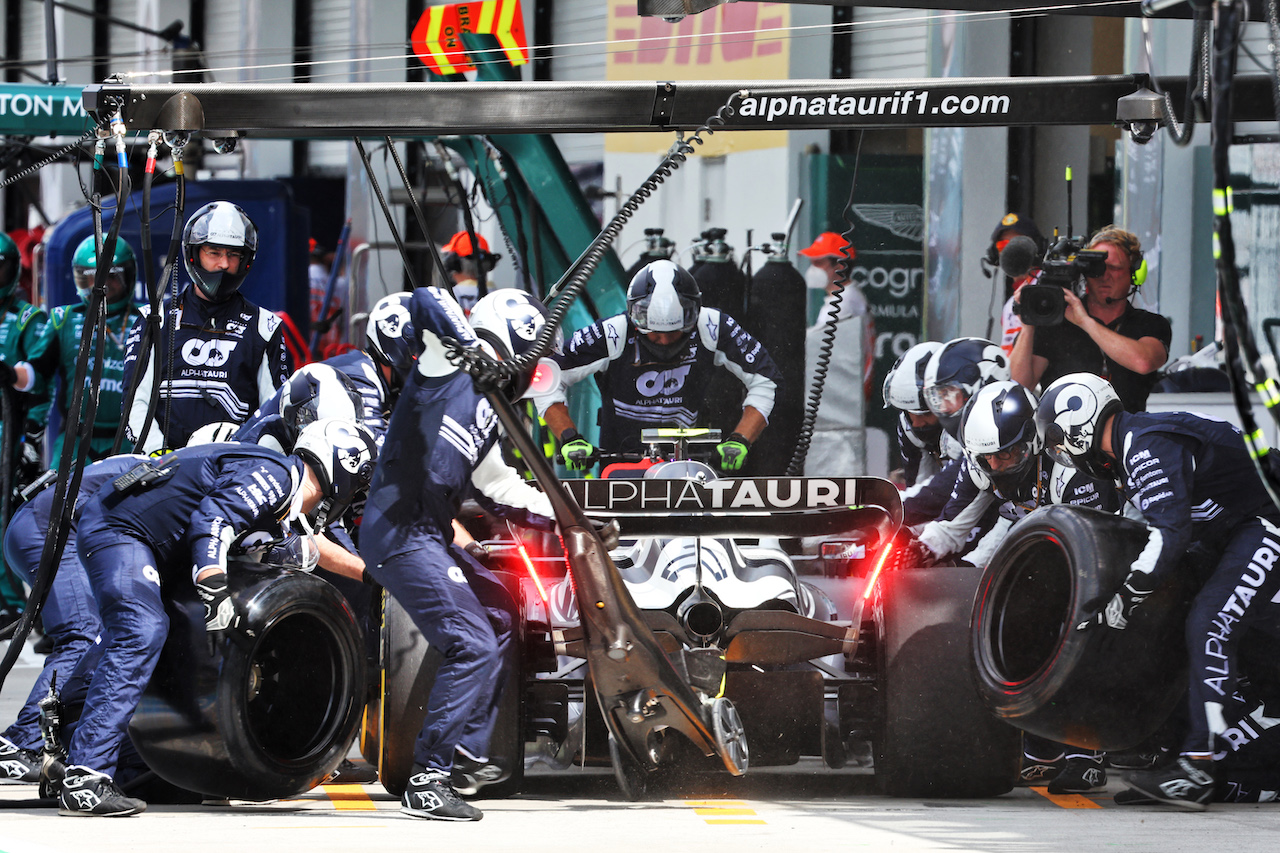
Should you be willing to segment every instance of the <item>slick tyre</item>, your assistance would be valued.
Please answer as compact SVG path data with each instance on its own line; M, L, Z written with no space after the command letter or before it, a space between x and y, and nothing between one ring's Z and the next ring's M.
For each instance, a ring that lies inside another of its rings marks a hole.
M1120 587L1133 562L1148 541L1148 528L1141 523L1096 511L1066 505L1040 508L1015 525L988 565L971 617L974 666L980 696L990 711L1021 729L1050 740L1088 748L1117 751L1132 748L1154 732L1178 704L1185 690L1186 657L1183 629L1192 593L1188 571L1179 571L1136 610L1124 631L1095 625L1083 632L1075 629Z
M190 587L165 601L171 627L161 657L143 699L130 724L130 735L142 759L163 779L179 787L214 797L260 800L292 797L314 787L341 762L358 728L363 701L365 662L361 637L347 602L331 585L312 575L284 570L241 569L233 566L229 576L237 611L244 614L241 629L215 637L213 648L203 623L203 608Z
M1017 780L1021 738L1017 730L995 718L983 705L975 691L969 647L969 615L981 572L976 568L941 566L927 569L909 568L885 573L879 578L877 610L881 613L877 639L882 685L880 691L880 723L875 741L875 770L885 794L898 797L989 797L1009 792Z
M442 658L426 641L398 602L384 591L381 639L381 699L380 704L377 764L380 782L388 792L397 797L402 795L411 773L415 742L422 728L429 696Z

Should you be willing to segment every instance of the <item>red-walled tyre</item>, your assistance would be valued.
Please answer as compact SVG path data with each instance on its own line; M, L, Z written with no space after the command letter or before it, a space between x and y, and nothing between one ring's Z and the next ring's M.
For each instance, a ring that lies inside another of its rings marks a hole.
M328 583L309 574L280 570L241 569L233 566L229 574L233 597L249 631L219 640L211 655L202 610L192 587L180 588L166 604L171 628L155 672L130 725L130 735L142 759L163 779L182 788L216 797L260 800L292 797L317 785L341 762L356 732L364 699L365 669L363 643L353 615L342 595Z
M1181 571L1137 608L1124 631L1095 626L1084 632L1075 629L1099 601L1105 601L1117 590L1148 539L1148 527L1138 522L1092 510L1066 506L1041 507L1015 525L987 567L975 602L971 628L975 670L980 696L995 714L1023 730L1054 741L1095 749L1120 750L1136 746L1167 718L1185 691L1186 656L1183 629L1193 590L1189 572Z

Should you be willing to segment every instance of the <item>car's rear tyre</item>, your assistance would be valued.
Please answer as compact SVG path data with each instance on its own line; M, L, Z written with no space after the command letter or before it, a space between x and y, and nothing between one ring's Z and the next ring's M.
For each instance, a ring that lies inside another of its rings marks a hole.
M365 664L362 640L353 616L343 597L327 582L307 574L281 570L233 570L228 576L238 611L244 614L241 630L217 640L211 655L201 607L191 587L177 590L165 604L171 626L160 661L130 725L130 735L142 758L160 777L177 786L211 796L255 800L292 797L317 785L341 762L358 728L363 700Z
M1016 524L992 559L983 578L972 619L972 639L978 688L983 701L995 714L1026 731L1054 741L1102 750L1123 750L1137 745L1160 726L1184 694L1186 658L1183 628L1192 592L1189 574L1181 570L1138 608L1123 631L1096 625L1082 632L1076 628L1120 587L1132 563L1147 543L1149 531L1145 524L1101 512L1069 506L1051 506L1036 511Z
M875 772L886 794L899 797L990 797L1008 792L1016 783L1020 753L1019 731L996 719L981 703L974 686L969 640L969 616L981 571L975 568L941 566L927 569L908 568L884 573L879 580L875 606L880 609L880 722L875 743Z
M399 603L387 593L383 602L380 699L377 716L380 731L365 738L371 744L376 743L376 762L380 781L390 794L401 796L412 771L414 747L424 721L428 701L442 657L427 642ZM523 623L518 621L513 633L507 676L488 756L505 770L504 777L482 788L485 798L510 796L520 790L524 774L524 750Z

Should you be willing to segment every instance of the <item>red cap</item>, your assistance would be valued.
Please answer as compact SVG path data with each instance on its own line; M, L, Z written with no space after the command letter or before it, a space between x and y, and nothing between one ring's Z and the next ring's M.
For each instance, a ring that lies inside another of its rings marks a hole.
M466 231L455 233L444 248L444 252L450 252L462 256L469 256L474 254L470 236ZM483 236L477 235L480 252L489 253L489 245Z
M851 245L840 235L834 232L824 232L818 236L812 245L805 249L799 250L799 254L812 258L832 256L843 256L843 249L848 246L850 259L856 257L856 249Z

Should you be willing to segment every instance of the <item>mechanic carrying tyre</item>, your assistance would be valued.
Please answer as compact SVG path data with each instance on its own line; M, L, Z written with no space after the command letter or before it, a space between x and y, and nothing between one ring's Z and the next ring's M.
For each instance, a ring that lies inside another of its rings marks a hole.
M1254 709L1240 690L1240 640L1249 629L1270 637L1280 637L1280 571L1280 514L1258 477L1240 432L1229 424L1189 413L1127 413L1109 382L1093 374L1077 373L1062 377L1047 388L1036 415L1049 452L1060 461L1098 479L1119 480L1124 496L1142 513L1150 530L1146 546L1133 562L1120 588L1091 602L1086 616L1068 631L1123 631L1146 598L1169 581L1181 559L1188 559L1202 585L1191 606L1185 634L1190 663L1189 724L1178 758L1168 765L1129 774L1126 778L1133 790L1116 795L1117 803L1168 803L1200 811L1213 799L1240 799L1242 788L1215 764L1251 747L1239 728ZM1273 791L1280 787L1280 773L1272 763L1270 778L1252 781Z
M488 505L516 523L545 530L553 529L551 501L502 461L495 412L468 374L447 359L443 338L451 338L465 347L484 347L507 359L530 350L545 322L546 309L537 299L513 288L494 291L476 303L468 320L449 292L431 286L414 291L410 307L411 321L426 345L393 413L366 506L360 545L370 575L400 603L429 644L443 655L427 704L426 717L414 748L414 763L400 809L412 817L455 821L480 820L484 813L460 798L458 788L486 775L490 737L496 718L506 656L516 615L514 600L498 578L454 542L452 525L463 497L473 489ZM514 399L524 395L537 365L526 371L506 393Z
M727 472L740 472L752 445L766 426L782 376L764 346L727 314L702 306L699 288L690 272L668 260L657 260L643 267L629 283L626 314L609 317L577 331L558 360L563 372L561 385L535 398L540 415L559 440L567 468L588 471L599 460L599 451L579 433L565 405L567 387L594 374L601 393L600 445L615 453L641 453L640 432L645 427L673 426L692 427L699 420L699 407L719 375L715 368L722 367L745 387L742 415L733 432L715 448L720 469Z

